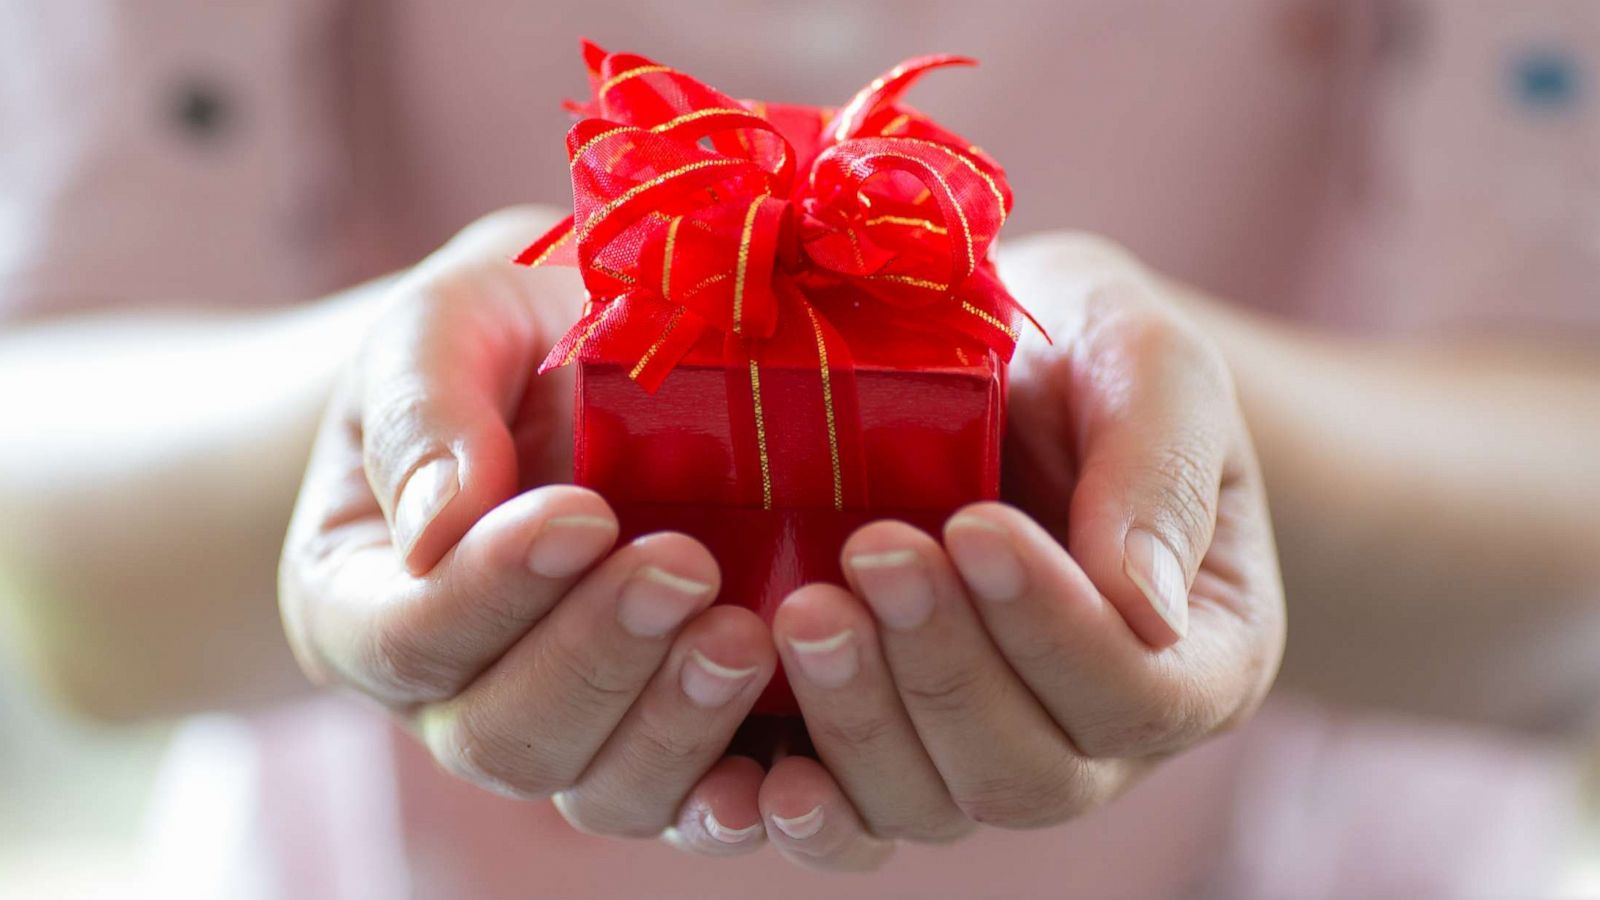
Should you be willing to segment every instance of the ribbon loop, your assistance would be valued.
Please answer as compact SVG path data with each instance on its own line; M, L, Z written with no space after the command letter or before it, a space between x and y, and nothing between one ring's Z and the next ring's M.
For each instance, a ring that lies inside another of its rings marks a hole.
M950 66L976 66L976 61L967 57L952 55L930 55L916 57L901 63L863 88L835 116L829 132L829 142L838 143L859 136L884 133L880 130L896 114L895 103L908 88L925 73L936 68ZM883 116L886 111L891 118L886 121Z
M848 344L873 338L862 326L930 331L957 346L983 346L1008 360L1018 337L1016 321L1026 315L995 278L987 254L1013 203L1003 171L987 154L898 102L916 78L937 67L974 64L962 56L927 56L909 60L872 82L840 110L738 102L683 73L635 54L610 54L586 42L583 50L594 96L574 108L584 115L568 135L575 215L516 258L525 265L576 264L591 295L591 308L550 354L541 370L592 357L631 360L633 379L651 391L697 342L715 332L744 344L738 355L760 362L763 344L789 332L816 336L817 353L834 367L851 358ZM850 292L870 299L853 332L828 322L829 303L807 301L813 291L835 298Z

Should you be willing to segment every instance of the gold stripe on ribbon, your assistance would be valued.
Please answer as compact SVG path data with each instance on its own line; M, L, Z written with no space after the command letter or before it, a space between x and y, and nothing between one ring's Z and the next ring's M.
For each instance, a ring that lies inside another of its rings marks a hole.
M898 139L936 148L962 163L977 176L984 181L996 201L1000 220L1002 225L1007 220L1007 214L1003 194L996 183L990 175L982 170L970 157L957 152L946 145L933 141L920 138L904 137ZM976 151L978 149L974 146L969 149Z
M835 510L843 510L843 489L835 414L831 389L831 377L824 337L818 318L814 309L807 305L806 310L811 322L815 336L818 354L832 473L833 499Z
M664 254L661 295L663 299L670 301L670 285L673 257L677 232L682 220L682 215L672 219L667 232Z
M733 310L733 330L736 335L742 334L742 306L754 221L760 206L769 195L763 194L755 199L748 208L745 216L737 258L736 277Z
M578 230L578 240L583 241L599 223L620 207L640 194L672 179L687 173L714 166L731 166L748 165L747 161L725 158L702 160L682 166L637 185L610 201L588 218Z
M884 215L870 219L865 222L866 227L886 223L921 228L934 234L945 235L949 232L946 228L927 219L890 215Z
M764 119L764 114L743 109L715 108L693 111L679 116L650 128L651 133L660 134L670 130L684 123L715 115L735 115L754 116ZM746 129L742 128L734 133L745 152L754 152L744 133ZM585 150L593 141L625 129L615 129L597 136L584 146ZM779 145L783 151L785 161L788 157L787 143ZM764 109L764 104L757 104L758 109Z
M754 418L756 430L758 453L761 472L763 504L763 509L772 510L772 484L761 397L758 364L753 358L749 364L753 397Z
M684 296L685 299L694 295L710 285L718 283L729 278L729 272L719 272L707 277L690 289Z
M711 116L745 112L741 110L718 108L709 108L694 111L680 115L674 118L651 127L649 131L656 134L660 134L673 129L682 124Z
M682 124L710 116L736 114L750 115L748 111L740 109L720 108L708 108L694 111L680 115L672 119L649 128L650 133L660 134L670 130Z
M858 237L853 229L847 229L843 232L848 239L850 243L855 264L858 270L865 268L865 264Z
M977 317L993 327L1004 332L1014 341L1020 338L1019 332L986 311L980 309L969 302L963 301L962 306L963 310Z
M543 263L562 245L571 238L574 233L573 229L569 228L562 236L553 242L537 257L528 264L528 268L533 268L537 267Z
M590 268L594 270L631 286L636 283L634 277L619 270L597 263L593 263Z
M636 381L642 372L667 339L681 318L683 311L681 307L673 312L661 334L657 339L647 350L629 373L629 378Z
M889 281L934 291L943 292L950 290L950 285L939 282L908 275L894 274L875 274L867 277L877 280Z
M904 127L909 121L910 116L907 114L901 114L891 121L882 129L881 134L886 135L890 135Z
M888 152L884 152L877 155L892 158L896 158L913 163L925 169L945 192L955 210L964 238L968 272L973 272L976 268L974 244L970 225L961 206L948 182L939 171L927 162L905 154Z
M623 73L614 76L602 85L596 95L597 99L602 99L609 90L624 82L643 75L661 72L673 72L671 68L661 65L648 65L635 68Z
M617 302L612 302L605 307L600 314L585 330L573 346L563 361L562 366L570 365L577 358L583 347L595 332L610 314L612 309L616 306Z
M618 134L637 130L628 125L603 131L595 135L578 147L570 156L569 162L575 164L583 155L597 144L608 138Z

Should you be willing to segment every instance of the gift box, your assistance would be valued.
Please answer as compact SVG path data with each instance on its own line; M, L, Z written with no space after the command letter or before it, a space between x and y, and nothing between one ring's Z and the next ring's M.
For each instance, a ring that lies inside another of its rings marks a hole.
M844 583L838 554L850 531L875 518L896 518L936 533L946 516L964 504L998 496L1007 364L1026 314L1002 288L986 255L1012 204L1002 169L979 149L898 101L907 87L928 69L971 63L962 57L926 56L898 65L838 109L734 101L673 68L584 45L594 98L570 107L582 117L568 135L575 213L518 257L526 265L577 265L591 297L582 317L552 350L541 369L575 364L574 480L601 493L618 512L625 538L662 529L685 532L707 544L723 571L719 602L748 606L769 621L786 594L810 582ZM780 672L757 705L758 713L794 713L794 698Z

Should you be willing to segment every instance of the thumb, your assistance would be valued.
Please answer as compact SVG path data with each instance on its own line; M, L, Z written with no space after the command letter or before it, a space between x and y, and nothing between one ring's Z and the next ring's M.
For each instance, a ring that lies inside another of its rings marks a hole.
M362 386L359 416L363 464L368 484L388 522L394 547L409 571L418 575L430 569L483 514L515 493L517 478L516 450L508 425L507 389L527 367L494 351L491 342L475 340L475 329L461 328L460 317L423 301L416 309L406 309L374 335L375 341L360 363Z
M1069 516L1069 549L1098 588L1115 605L1134 632L1153 647L1174 643L1188 632L1188 594L1214 535L1221 489L1237 412L1230 375L1215 350L1180 326L1156 316L1137 314L1103 329L1086 345L1098 358L1087 365L1094 377L1080 379L1074 406L1079 410L1080 465Z
M518 483L518 460L509 424L530 370L534 331L526 305L501 301L504 292L446 287L420 282L404 287L388 318L375 328L357 364L359 405L352 424L359 428L366 480L388 523L394 548L412 575L427 572L488 511L514 494Z
M517 453L510 426L540 348L539 297L549 300L572 292L571 278L512 265L509 254L556 219L555 212L537 208L513 208L489 215L468 227L396 285L387 314L369 335L356 366L358 404L351 424L359 429L366 479L389 525L393 543L409 572L418 575L432 568L484 513L513 495L519 485Z

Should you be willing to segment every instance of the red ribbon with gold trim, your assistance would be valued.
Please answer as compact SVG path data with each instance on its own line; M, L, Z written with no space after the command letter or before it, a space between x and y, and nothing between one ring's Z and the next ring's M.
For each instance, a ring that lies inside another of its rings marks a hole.
M973 145L898 102L905 90L927 70L974 62L954 55L910 59L876 79L839 110L738 102L675 70L638 55L610 53L584 42L594 98L586 104L568 104L582 117L567 135L575 213L524 251L517 263L576 265L591 296L583 316L552 349L540 371L582 360L632 360L631 378L652 393L697 343L720 335L727 367L749 368L758 432L764 429L759 404L759 367L768 347L787 340L814 343L821 370L834 470L834 507L854 505L840 466L833 397L852 368L851 343L883 329L908 329L948 343L960 354L992 350L1008 362L1027 314L1001 285L987 254L1013 203L1002 167ZM773 506L771 480L762 451L763 507ZM834 324L841 316L852 322L848 336Z

